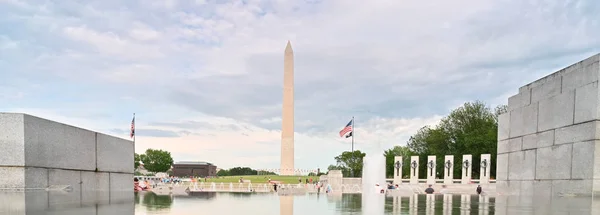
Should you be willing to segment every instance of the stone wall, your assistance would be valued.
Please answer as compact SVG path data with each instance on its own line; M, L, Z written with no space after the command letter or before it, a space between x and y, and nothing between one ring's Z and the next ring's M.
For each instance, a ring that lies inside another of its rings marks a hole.
M106 191L95 193L93 197L110 201L108 192L121 191L132 191L133 164L134 146L133 142L99 133L48 120L25 114L11 113L0 113L0 188L7 189L31 189L46 188L50 186L71 186L74 193L88 193L86 191Z
M600 190L600 150L596 150L600 136L600 115L598 81L600 75L599 54L577 63L559 71L520 88L518 94L508 98L508 113L499 116L498 135L497 178L498 192L505 194L528 195L589 195Z

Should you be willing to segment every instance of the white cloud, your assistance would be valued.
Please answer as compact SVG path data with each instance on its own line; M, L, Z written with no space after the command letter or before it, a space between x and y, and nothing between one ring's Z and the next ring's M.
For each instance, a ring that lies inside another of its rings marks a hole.
M349 139L337 138L337 133L353 115L357 118L356 148L373 151L379 142L385 147L403 144L418 128L435 123L450 110L466 101L483 100L492 105L503 104L520 86L599 51L600 18L596 14L600 7L596 1L576 1L566 4L549 1L486 1L464 0L448 2L407 2L378 0L367 3L352 0L312 1L269 1L265 0L237 1L90 1L83 3L52 1L47 2L0 0L0 17L10 25L10 31L0 31L0 89L8 89L0 97L6 107L2 110L19 110L63 122L126 137L130 111L139 114L139 129L182 134L178 137L138 136L138 153L149 147L171 150L177 160L207 160L225 167L244 165L260 168L276 168L278 163L283 49L287 40L291 40L295 52L296 162L299 168L326 167L341 150L349 150Z

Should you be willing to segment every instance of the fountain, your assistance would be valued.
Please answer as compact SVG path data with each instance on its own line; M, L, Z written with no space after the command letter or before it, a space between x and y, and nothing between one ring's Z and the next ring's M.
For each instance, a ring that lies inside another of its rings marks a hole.
M216 189L216 184L213 182L212 182L210 187L211 191L215 191Z
M362 188L362 206L364 214L384 214L385 197L385 193L380 193L381 188L385 191L387 189L385 177L385 166L386 168L385 158L383 155L383 150L380 151L375 149L372 153L367 153L363 161ZM376 184L379 184L379 187L376 187Z
M230 192L234 191L233 190L233 183L230 183L229 188Z

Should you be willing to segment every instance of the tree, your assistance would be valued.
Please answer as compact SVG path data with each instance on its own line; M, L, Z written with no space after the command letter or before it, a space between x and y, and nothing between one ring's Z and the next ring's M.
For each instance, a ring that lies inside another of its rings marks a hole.
M216 174L216 176L230 176L230 174L228 170L223 169L219 170Z
M134 170L137 170L140 165L140 155L136 153L134 153Z
M171 156L170 152L161 150L149 149L147 149L145 153L140 155L140 159L144 166L147 171L155 173L160 172L165 172L170 169L173 163L173 160Z
M235 167L230 169L229 170L230 176L235 176L252 175L257 175L257 171L252 169L248 167Z
M363 159L366 154L358 150L353 151L355 152L344 151L341 155L335 157L337 164L332 167L341 170L344 177L359 177L362 175L363 163ZM330 165L328 169L331 170L332 165Z
M443 179L444 165L444 155L454 155L454 176L460 177L462 169L457 166L462 164L462 155L467 154L473 155L472 165L473 175L474 179L479 176L480 155L486 153L491 154L492 161L489 165L492 177L496 175L495 164L497 148L497 131L498 115L507 112L507 106L498 106L493 111L482 102L476 101L472 103L469 102L451 112L448 116L444 117L438 125L432 128L427 126L420 129L408 140L407 147L414 153L420 156L420 164L425 164L427 160L427 155L437 155L437 161L436 172L441 174L435 175ZM427 169L426 165L420 165L419 170L420 175L426 174Z

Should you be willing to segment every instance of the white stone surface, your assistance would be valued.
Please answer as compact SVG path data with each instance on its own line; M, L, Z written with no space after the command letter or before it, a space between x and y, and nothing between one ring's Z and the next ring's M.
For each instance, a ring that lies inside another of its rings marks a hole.
M557 129L556 128L555 135L555 139L554 144L556 145L568 143L580 142L584 141L593 140L597 138L595 137L600 137L600 132L598 128L598 120L589 122L578 124Z
M510 126L509 131L510 131L509 135L511 138L536 133L537 129L538 115L538 104L537 102L524 107L518 108L510 112L510 119L509 123Z
M575 97L575 93L573 91L565 93L559 94L539 102L538 125L537 131L539 132L571 125L573 124Z
M499 141L508 139L510 136L509 137L510 128L509 130L510 120L510 113L505 113L498 116L498 139Z
M25 162L24 158L25 154L24 149L24 133L23 114L16 114L0 113L0 132L1 130L0 139L0 165L9 166L25 166Z
M511 152L520 151L523 149L522 146L523 142L523 138L521 137L516 137L518 138L513 138L508 140L507 151L507 152Z
M527 150L523 151L514 152L510 153L508 157L508 180L532 180L535 178L536 168L536 150Z
M410 184L418 184L419 174L419 157L417 156L411 156L410 170Z
M522 142L522 148L523 150L540 148L552 146L554 143L554 136L555 130L551 130L543 132L542 132L529 135L523 137Z
M598 81L591 83L584 86L580 87L575 90L575 106L574 123L578 123L590 121L594 120L599 119L600 114L600 107L597 105L600 99L600 95L598 92Z
M436 182L436 165L437 167L436 160L436 156L434 155L432 156L428 156L427 163L427 184L435 184Z
M24 168L20 167L0 167L0 179L0 188L16 188L23 187L25 183L25 177Z
M517 108L523 107L531 104L531 90L527 90L525 91L519 93L519 94L512 96L508 98L508 103L509 109L507 110L511 111Z
M471 182L472 174L472 165L473 167L472 160L472 155L463 155L463 157L461 165L462 172L461 181L462 184L468 184Z
M393 183L398 185L402 184L402 177L403 161L402 156L395 156L394 161L394 168L393 166L394 172L394 179ZM395 165L398 163L399 164L399 168Z
M508 158L509 154L498 154L497 157L496 166L497 164L496 171L496 180L508 180Z
M597 147L600 141L587 141L585 142L580 142L572 144L572 163L570 173L571 171L571 179L594 179L594 165L597 161L594 156Z
M480 164L480 184L489 184L490 182L490 174L492 162L491 159L491 155L489 154L483 154L481 155Z
M560 94L561 93L561 89L562 77L557 77L557 78L550 80L545 83L544 83L539 86L533 87L531 90L531 103L543 100Z
M134 169L133 165L131 165L134 161L132 154L134 154L134 147L133 142L119 138L103 134L98 133L96 138L97 142L96 146L97 152L97 165L98 171L107 172L134 173Z
M68 169L72 169L94 171L96 167L95 142L95 133L90 131L56 122L28 115L24 115L25 139L25 162L26 166L39 167Z
M562 92L568 92L580 87L588 84L594 82L598 81L599 74L600 70L598 67L597 55L595 60L593 56L589 61L585 62L580 62L568 68L574 70L563 76L562 85Z
M453 178L454 180L453 174L455 166L454 165L454 156L452 155L446 155L444 159L444 184L450 185L448 184L453 184Z

